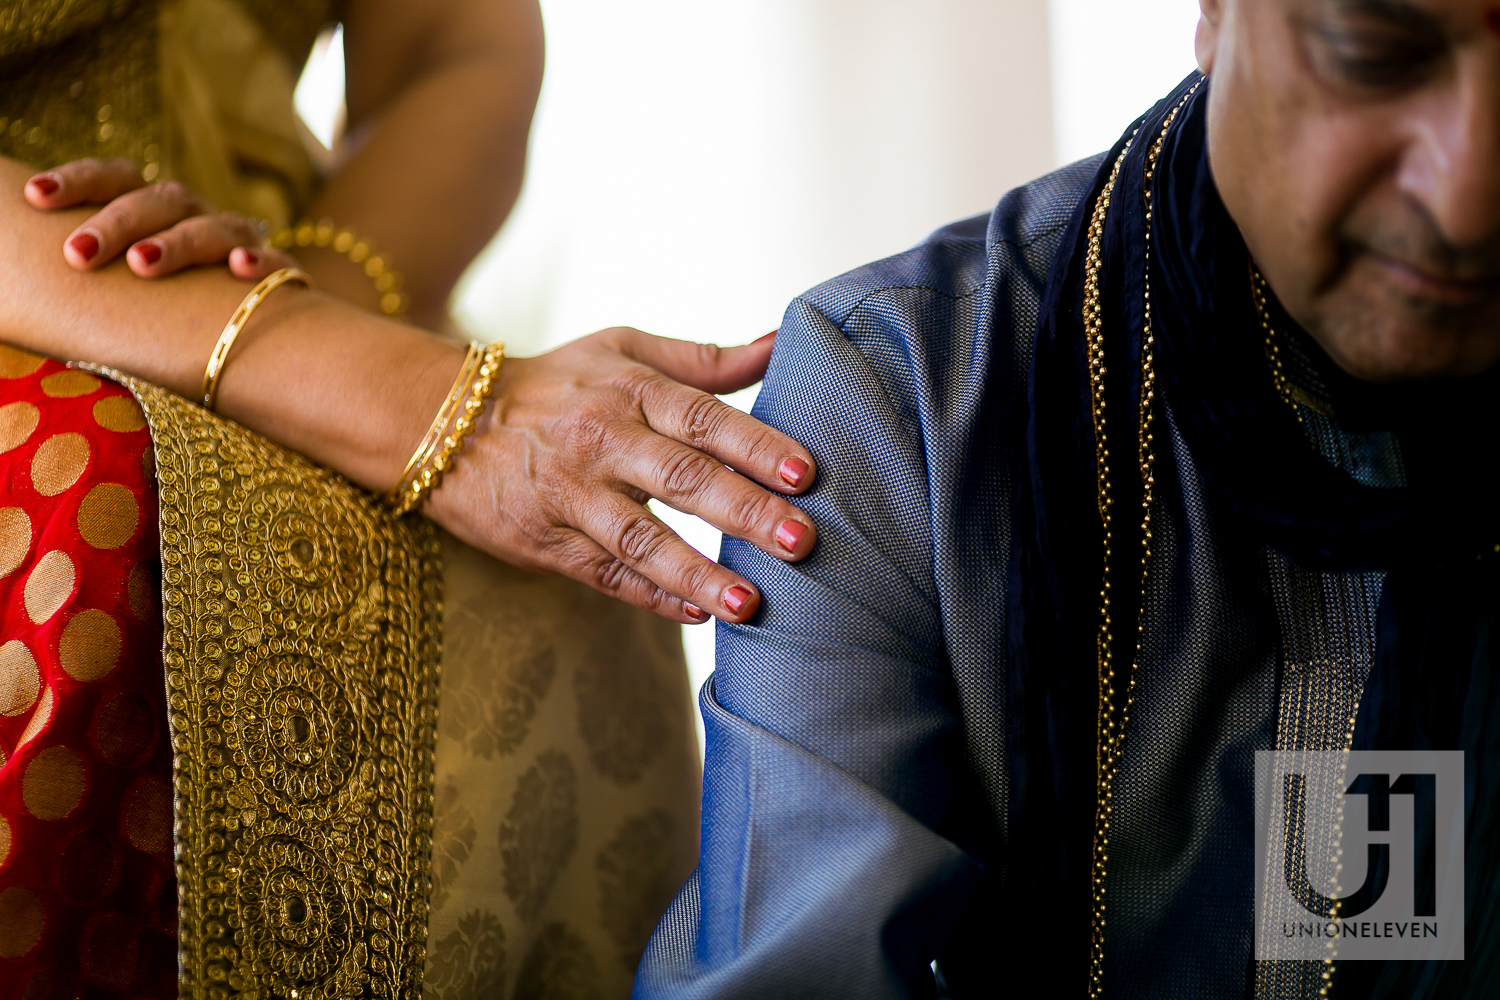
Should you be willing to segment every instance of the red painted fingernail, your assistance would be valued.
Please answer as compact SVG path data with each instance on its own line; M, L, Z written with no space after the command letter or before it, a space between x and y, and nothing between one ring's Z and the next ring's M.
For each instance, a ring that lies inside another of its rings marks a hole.
M778 545L788 553L793 553L800 542L806 534L807 526L795 521L789 520L783 522L778 528L775 535Z
M789 485L795 487L800 485L809 470L809 464L798 458L790 457L783 460L778 469L778 475Z
M736 615L740 614L752 596L751 592L742 586L737 585L728 589L724 595L724 603L731 613Z
M773 340L776 336L778 331L773 331L753 341L753 344L757 345L765 342L769 340Z
M49 175L41 175L30 180L31 186L44 196L50 196L59 190L60 186L59 182L53 177Z
M706 616L700 607L689 603L684 603L684 610L689 617L696 619L700 619Z
M137 244L135 248L139 257L148 265L154 265L160 260L163 254L163 249L158 243L148 241Z
M75 235L69 242L69 246L86 261L91 260L98 254L100 247L99 240L92 234L85 232Z
M240 248L243 255L244 262L251 266L257 265L260 260L259 256L254 252L248 249Z

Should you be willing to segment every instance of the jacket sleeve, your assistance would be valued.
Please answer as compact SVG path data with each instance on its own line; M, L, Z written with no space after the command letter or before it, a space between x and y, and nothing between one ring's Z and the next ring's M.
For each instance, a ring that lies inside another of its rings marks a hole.
M647 949L635 987L639 998L936 997L931 964L982 876L980 864L942 834L961 760L959 720L943 644L941 614L933 581L931 517L921 422L907 392L921 365L909 355L914 333L879 324L841 329L811 303L798 299L786 316L755 416L801 440L818 459L818 485L799 501L819 526L818 548L803 564L788 565L742 543L726 541L722 561L762 587L764 611L749 626L719 626L717 669L700 696L707 732L700 867L672 904Z

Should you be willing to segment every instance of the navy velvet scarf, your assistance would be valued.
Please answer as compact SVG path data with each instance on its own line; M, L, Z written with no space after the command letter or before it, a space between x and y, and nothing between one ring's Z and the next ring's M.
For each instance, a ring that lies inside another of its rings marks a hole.
M1279 330L1301 341L1343 427L1396 433L1408 486L1388 490L1360 484L1320 456L1274 384L1251 294L1248 250L1220 199L1209 165L1206 134L1209 84L1195 74L1129 130L1111 152L1071 222L1043 304L1030 383L1027 439L1029 474L1018 490L1018 553L1012 569L1012 836L1017 855L1040 860L1011 876L1013 900L1087 940L1091 835L1095 802L1096 632L1104 544L1096 502L1094 440L1082 314L1088 228L1096 200L1127 141L1103 238L1100 288L1107 367L1105 382L1114 502L1111 561L1116 669L1122 680L1134 654L1141 546L1137 434L1145 277L1147 152L1173 108L1187 99L1167 136L1153 180L1151 283L1158 383L1156 450L1165 448L1164 397L1215 502L1231 521L1231 534L1270 546L1310 569L1387 571L1379 612L1377 651L1356 724L1355 749L1461 749L1467 751L1468 961L1460 963L1349 962L1339 968L1336 989L1344 997L1477 997L1500 978L1500 858L1494 802L1500 791L1500 700L1491 691L1500 645L1500 382L1496 374L1436 385L1377 387L1346 376L1272 303ZM1252 546L1224 554L1259 572Z

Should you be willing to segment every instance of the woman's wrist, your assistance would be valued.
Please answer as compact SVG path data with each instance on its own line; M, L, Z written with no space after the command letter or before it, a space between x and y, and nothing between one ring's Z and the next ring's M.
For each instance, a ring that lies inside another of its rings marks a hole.
M267 302L240 340L236 356L221 379L220 413L337 471L367 489L382 493L394 485L446 394L463 359L463 350L429 333L357 310L319 294L284 288L285 298Z

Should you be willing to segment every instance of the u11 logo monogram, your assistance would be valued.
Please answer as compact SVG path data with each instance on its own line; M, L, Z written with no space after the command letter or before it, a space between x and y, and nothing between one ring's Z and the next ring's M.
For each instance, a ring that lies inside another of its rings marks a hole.
M1263 960L1460 960L1464 958L1464 753L1457 751L1260 751L1256 753L1256 958Z

